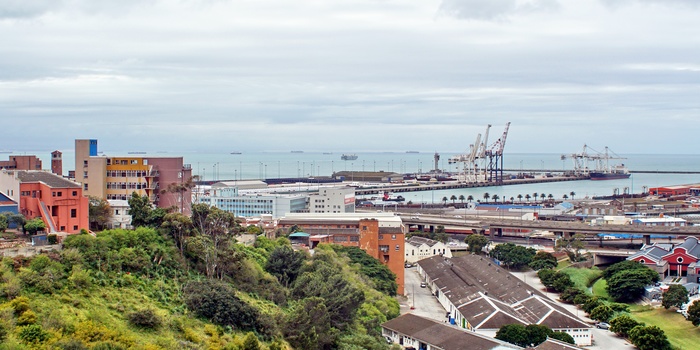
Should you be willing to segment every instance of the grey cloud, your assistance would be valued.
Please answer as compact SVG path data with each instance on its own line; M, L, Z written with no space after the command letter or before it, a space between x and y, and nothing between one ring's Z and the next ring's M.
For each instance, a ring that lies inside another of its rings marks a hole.
M439 8L439 12L462 19L487 20L500 20L507 19L510 15L556 10L560 8L559 0L458 0L443 0Z
M700 8L700 2L696 0L599 0L604 4L610 7L617 8L623 6L631 5L635 4L654 5L659 5L669 7L673 7L694 8Z

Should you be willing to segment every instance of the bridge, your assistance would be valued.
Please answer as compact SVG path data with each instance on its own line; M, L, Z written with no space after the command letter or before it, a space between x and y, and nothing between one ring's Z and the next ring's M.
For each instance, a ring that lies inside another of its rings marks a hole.
M421 229L429 228L432 232L438 226L464 227L465 231L469 230L473 233L481 233L496 236L502 236L504 229L515 230L531 230L549 231L560 237L570 237L577 233L583 234L588 236L614 233L618 234L641 235L648 245L651 241L652 235L672 236L693 236L700 237L700 226L694 226L673 227L665 226L625 225L592 225L578 221L574 222L539 220L498 219L494 218L477 218L473 217L467 218L442 217L429 215L401 214L402 220L405 224L417 226ZM604 237L597 237L602 243Z

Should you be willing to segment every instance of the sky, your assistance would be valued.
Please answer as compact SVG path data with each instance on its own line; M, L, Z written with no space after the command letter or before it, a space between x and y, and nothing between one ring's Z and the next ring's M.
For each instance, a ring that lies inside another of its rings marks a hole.
M117 0L4 0L0 2L0 117L3 133L0 149L16 151L71 149L75 138L97 138L102 150L200 152L261 151L465 151L491 123L489 144L501 136L507 121L511 123L504 151L520 153L574 153L585 144L599 150L607 146L617 154L698 154L700 138L700 1L692 0L284 0Z

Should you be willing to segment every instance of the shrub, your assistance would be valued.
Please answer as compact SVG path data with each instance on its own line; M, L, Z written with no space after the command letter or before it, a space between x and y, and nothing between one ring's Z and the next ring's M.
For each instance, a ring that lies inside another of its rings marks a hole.
M26 343L40 343L48 339L49 335L48 333L44 331L40 325L33 324L21 327L18 335L19 339Z
M644 326L645 324L637 321L633 319L627 315L622 315L615 318L610 321L610 331L611 331L623 337L629 337L630 330L637 326L641 325Z
M125 350L128 348L121 344L111 341L103 341L105 342L100 342L94 345L91 349L94 350Z
M56 234L50 234L47 236L48 244L54 245L58 243L58 238Z
M21 326L28 325L36 323L37 317L35 313L31 310L27 310L20 315L17 320L17 324Z
M144 309L142 310L133 312L127 315L130 323L135 326L143 328L152 329L157 329L162 323L160 318L153 309Z
M12 300L10 303L11 306L14 310L15 315L19 315L28 310L29 310L29 299L23 295Z

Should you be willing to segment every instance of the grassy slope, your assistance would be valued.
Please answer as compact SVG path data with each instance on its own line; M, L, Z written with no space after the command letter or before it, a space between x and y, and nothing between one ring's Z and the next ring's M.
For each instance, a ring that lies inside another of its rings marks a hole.
M598 278L602 275L602 271L597 269L590 269L570 268L566 268L561 271L569 275L571 279L574 283L576 287L580 288L582 290L586 291L592 282L593 281Z
M662 308L653 309L647 306L631 305L631 313L632 317L639 321L646 323L648 325L654 325L659 327L664 330L672 345L682 349L697 349L700 345L700 328L694 326L681 315L673 310L666 310Z
M607 287L607 283L605 279L601 278L600 278L593 284L592 289L593 295L601 297L605 299L610 300L610 298L608 294L606 289Z

